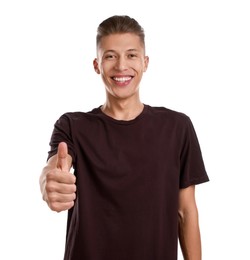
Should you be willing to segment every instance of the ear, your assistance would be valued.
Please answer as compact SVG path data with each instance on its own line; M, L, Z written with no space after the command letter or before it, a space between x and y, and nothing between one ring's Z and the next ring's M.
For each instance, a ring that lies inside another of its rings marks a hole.
M149 58L150 57L146 56L144 58L144 70L143 70L145 73L148 67L149 62Z
M97 59L96 57L93 62L93 66L96 73L99 74L100 74L100 72Z

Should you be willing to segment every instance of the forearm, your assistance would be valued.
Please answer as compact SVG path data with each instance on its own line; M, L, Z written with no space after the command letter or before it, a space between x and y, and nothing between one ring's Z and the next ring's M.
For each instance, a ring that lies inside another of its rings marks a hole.
M185 260L200 260L202 259L200 230L199 229L198 214L197 210L193 210L193 211L186 214L179 214L179 237L180 245L182 250L183 256Z

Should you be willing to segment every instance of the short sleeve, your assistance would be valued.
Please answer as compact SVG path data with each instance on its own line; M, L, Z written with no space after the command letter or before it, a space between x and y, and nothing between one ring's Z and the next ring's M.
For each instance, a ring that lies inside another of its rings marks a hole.
M185 188L189 186L198 184L203 183L209 181L209 179L205 167L203 159L202 154L198 140L194 127L189 117L187 119L184 129L182 143L182 147L180 157L180 179L179 188Z
M50 150L48 153L48 159L57 153L58 143L63 142L67 143L68 148L68 152L71 156L74 163L75 159L74 145L73 143L71 122L70 115L68 114L64 114L55 122L54 127L51 137L49 145L50 145Z

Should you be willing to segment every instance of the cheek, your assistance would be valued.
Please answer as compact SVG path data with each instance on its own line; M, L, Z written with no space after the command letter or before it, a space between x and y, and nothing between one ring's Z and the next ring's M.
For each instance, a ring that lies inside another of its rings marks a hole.
M146 70L146 68L142 63L141 65L137 67L137 71L139 74L143 74Z
M141 61L136 64L136 67L135 67L138 72L145 72L147 69L147 67L144 61L144 60Z
M102 63L101 64L100 70L102 74L106 74L110 71L112 66L111 65L110 63L104 62Z

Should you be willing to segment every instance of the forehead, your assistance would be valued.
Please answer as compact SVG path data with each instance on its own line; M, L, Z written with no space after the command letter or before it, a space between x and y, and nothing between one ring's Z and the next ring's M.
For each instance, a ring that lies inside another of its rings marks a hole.
M114 51L122 51L126 50L133 49L140 51L142 51L145 49L144 48L139 36L135 34L131 33L122 33L118 34L113 34L106 36L103 37L100 42L98 46L98 50L101 51L113 50Z

